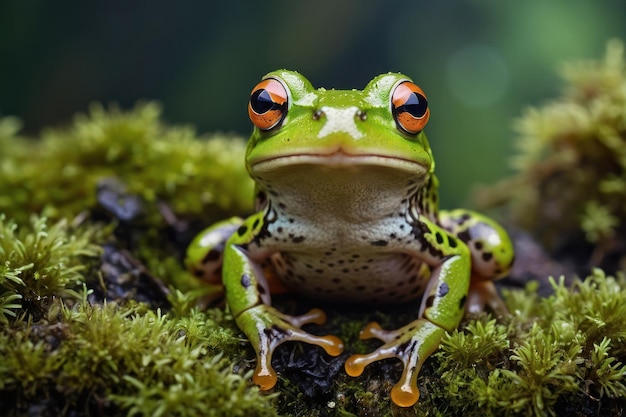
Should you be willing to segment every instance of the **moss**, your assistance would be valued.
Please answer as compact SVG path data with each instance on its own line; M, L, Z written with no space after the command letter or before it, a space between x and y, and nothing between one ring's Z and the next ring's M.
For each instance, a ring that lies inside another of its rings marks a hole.
M0 213L0 323L8 323L9 318L15 318L18 311L24 309L27 314L37 316L44 310L46 305L56 297L67 298L77 298L76 289L81 288L86 274L90 271L101 252L99 247L95 245L100 229L90 228L71 227L67 221L62 220L49 226L45 218L31 217L29 226L19 227L13 220L6 220L4 215Z
M591 60L566 64L560 73L565 82L560 96L541 106L529 108L514 124L518 134L516 155L512 158L511 165L517 172L514 176L478 193L476 200L482 207L505 203L510 209L513 223L532 231L544 244L553 249L567 246L573 252L572 246L585 247L586 241L592 248L586 259L595 265L612 256L623 257L620 253L626 234L626 207L623 203L626 199L626 68L623 42L613 39L608 44L605 58L599 61ZM611 269L615 269L620 260L612 264Z
M0 144L4 145L0 159L0 212L24 224L33 212L53 219L74 217L98 206L96 191L104 179L115 177L122 184L129 195L138 195L150 210L144 214L154 227L164 221L154 202L166 201L173 213L188 219L202 215L210 220L234 211L244 212L251 208L252 185L241 162L245 144L241 138L222 135L198 138L191 127L170 127L160 121L161 109L155 102L138 103L132 111L124 112L114 106L107 110L98 104L93 104L87 114L77 115L73 123L65 129L46 129L37 140L26 140L18 136L19 122L13 118L5 118L0 124Z
M249 376L233 373L231 362L216 346L223 346L222 326L196 310L184 320L177 320L158 311L150 311L140 304L125 306L110 304L92 306L87 301L87 294L83 293L83 300L71 308L60 300L56 308L60 313L57 320L51 320L44 326L35 326L30 323L18 321L0 331L0 389L3 393L2 410L12 410L8 415L19 415L33 412L37 404L45 404L46 415L60 415L72 410L82 410L90 415L245 416L270 416L276 414L271 406L272 396L263 395L246 381Z
M623 276L608 277L600 270L596 270L585 281L576 281L572 288L565 287L563 280L551 280L555 294L548 298L538 298L532 293L528 296L520 291L508 291L507 303L513 314L503 323L498 323L485 315L471 320L463 327L448 334L443 342L441 351L435 354L438 361L436 374L441 378L430 382L433 387L430 391L433 402L450 414L503 416L508 415L537 416L569 415L587 410L602 410L601 415L611 415L624 408L626 364L626 281Z

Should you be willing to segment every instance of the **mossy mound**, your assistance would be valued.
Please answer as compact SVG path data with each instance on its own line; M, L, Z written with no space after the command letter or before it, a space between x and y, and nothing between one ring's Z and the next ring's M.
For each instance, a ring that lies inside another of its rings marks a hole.
M192 128L187 126L168 126L160 120L161 108L156 102L142 102L131 111L125 112L113 106L107 110L97 103L92 105L88 114L78 114L68 128L44 130L37 140L19 137L19 122L14 118L0 119L0 179L0 209L7 217L25 223L33 212L51 219L66 218L70 219L98 206L97 191L106 179L115 178L129 195L139 196L151 211L143 214L154 226L159 224L162 216L156 209L155 202L166 202L173 212L188 219L201 217L207 221L214 220L234 211L245 211L251 208L252 184L241 164L245 143L241 138L225 135L198 137Z
M513 223L531 231L544 244L554 252L565 251L575 254L579 265L601 265L614 271L626 264L625 252L626 242L626 152L626 67L623 42L613 39L608 44L606 55L602 61L585 61L566 64L561 73L566 83L561 96L539 107L530 107L514 125L519 135L517 142L517 154L512 158L511 165L518 172L514 177L482 190L476 195L476 202L483 207L504 204L508 207Z

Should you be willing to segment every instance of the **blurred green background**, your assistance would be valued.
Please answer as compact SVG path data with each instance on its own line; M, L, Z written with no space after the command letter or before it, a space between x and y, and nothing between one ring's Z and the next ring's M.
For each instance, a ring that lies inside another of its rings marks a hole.
M300 71L317 86L341 88L362 88L375 74L398 70L412 77L427 93L432 113L427 132L436 156L444 207L464 203L474 183L492 183L507 173L507 160L512 151L512 120L526 107L555 95L561 87L557 73L561 61L602 57L608 38L626 39L626 0L541 0L358 1L354 0L187 2L161 1L2 1L0 5L0 114L20 116L26 132L34 135L44 126L67 124L75 112L85 110L91 101L114 102L130 108L138 99L157 99L163 103L166 122L195 124L200 132L236 132L246 136L251 130L245 109L249 91L266 72L282 67Z

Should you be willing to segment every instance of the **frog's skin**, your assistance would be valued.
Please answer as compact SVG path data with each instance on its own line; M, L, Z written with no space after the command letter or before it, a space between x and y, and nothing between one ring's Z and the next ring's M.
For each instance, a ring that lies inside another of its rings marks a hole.
M430 113L424 93L406 75L389 73L374 78L362 91L314 89L308 80L296 72L281 70L270 73L253 90L249 104L249 115L255 127L246 152L246 166L257 187L256 213L244 220L232 218L206 230L190 246L187 263L195 274L213 283L219 281L220 266L227 302L238 325L256 349L257 365L253 380L263 389L272 389L278 378L270 363L275 348L285 341L300 341L321 346L329 355L340 355L344 345L336 336L315 336L301 329L302 324L325 322L325 314L317 308L300 317L285 315L271 306L270 294L276 285L313 297L342 302L365 303L399 303L422 297L416 320L397 330L385 331L376 323L367 324L360 337L380 339L384 344L371 354L350 356L344 366L350 376L359 376L367 364L394 356L405 364L401 379L390 392L394 404L410 407L418 401L417 375L425 359L437 349L445 332L457 328L465 310L480 310L487 303L497 312L506 312L491 280L507 275L513 260L513 249L507 233L493 221L469 210L438 211L433 157L423 129Z

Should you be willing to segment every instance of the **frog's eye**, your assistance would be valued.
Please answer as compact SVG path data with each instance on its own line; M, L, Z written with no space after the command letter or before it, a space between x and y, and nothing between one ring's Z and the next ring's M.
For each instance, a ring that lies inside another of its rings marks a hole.
M262 81L254 87L251 94L248 107L248 114L253 124L262 130L269 130L280 124L284 118L287 112L288 94L282 83L272 77Z
M418 86L413 83L408 81L404 81L397 86L392 93L391 100L392 113L395 121L399 129L410 134L417 134L422 130L428 121L430 112L428 107L428 103L424 93Z

